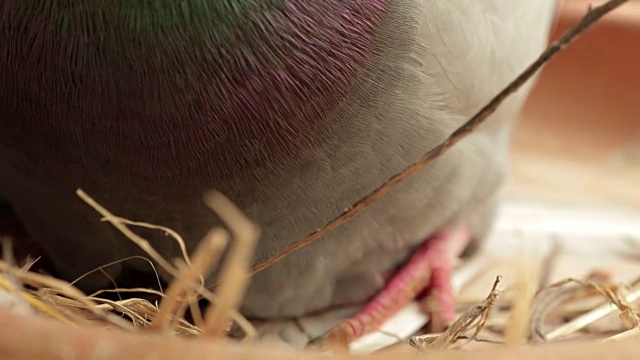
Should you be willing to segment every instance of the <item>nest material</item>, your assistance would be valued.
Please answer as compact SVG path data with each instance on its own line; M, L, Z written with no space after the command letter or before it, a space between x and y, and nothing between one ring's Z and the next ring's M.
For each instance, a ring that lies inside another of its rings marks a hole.
M43 315L69 326L98 326L116 331L133 332L144 334L161 332L164 336L203 337L217 339L226 338L232 319L243 331L243 341L250 341L255 335L255 329L237 310L245 290L250 270L249 262L257 237L257 232L246 218L225 198L218 194L210 194L207 202L231 228L237 239L222 270L219 286L215 295L203 287L203 280L217 263L230 235L224 229L213 229L202 241L190 259L185 251L184 257L173 264L160 256L146 240L138 237L127 226L144 226L165 231L181 242L179 235L161 227L128 221L115 216L94 201L80 190L79 195L109 221L143 249L153 259L176 277L164 293L143 289L115 289L122 295L133 292L151 292L161 297L159 304L154 304L145 299L133 298L115 301L99 297L100 293L86 295L67 282L12 265L12 258L0 262L0 305L24 316ZM594 339L608 341L637 336L640 332L640 310L632 304L640 297L640 280L629 285L612 283L601 271L584 280L569 279L546 286L536 293L540 280L534 266L523 266L519 272L522 276L515 292L499 303L499 297L505 291L499 288L500 277L497 278L487 298L471 306L444 333L413 336L408 343L419 350L433 352L454 349L464 349L472 344L483 343L517 345L550 342L569 337L573 340ZM618 332L612 333L610 329L599 334L597 330L585 330L588 325L614 312L619 314ZM201 314L197 302L200 296L210 300L211 304L205 314ZM488 316L498 302L499 312L495 317ZM192 321L187 321L184 316L187 309L191 309ZM4 253L10 255L10 249L5 248Z

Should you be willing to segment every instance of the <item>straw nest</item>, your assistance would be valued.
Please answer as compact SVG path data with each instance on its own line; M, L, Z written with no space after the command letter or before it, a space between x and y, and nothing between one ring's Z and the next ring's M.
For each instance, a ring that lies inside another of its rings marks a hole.
M246 356L260 350L274 356L288 355L288 350L265 347L255 340L256 329L237 311L248 281L250 255L258 233L250 222L221 194L210 194L206 201L224 220L234 236L230 255L223 264L216 292L210 292L203 287L203 279L215 266L230 237L225 229L214 229L203 239L194 254L171 262L161 257L148 242L134 234L127 226L142 226L167 232L180 244L182 238L170 230L149 224L133 222L113 215L80 190L78 195L118 228L166 270L175 275L175 279L165 291L152 291L145 289L115 289L124 299L116 301L101 297L101 292L85 295L70 283L29 270L31 263L19 268L11 257L11 250L5 241L5 259L0 262L0 306L4 323L0 343L0 356L15 358L46 357L96 359L121 357L131 351L143 352L150 349L129 349L137 344L155 344L153 350L142 357L165 359L184 355L182 347L194 347L213 355ZM523 266L515 289L506 294L500 286L501 276L497 277L486 298L470 304L468 300L457 305L464 310L455 323L442 333L419 335L403 340L392 349L408 357L412 347L422 353L444 353L440 356L459 356L446 350L477 350L480 344L495 350L516 345L587 340L604 344L616 341L616 352L621 350L617 341L640 336L640 310L633 304L640 296L640 280L627 284L611 282L605 274L598 272L585 279L568 279L537 289L540 280L537 272ZM131 292L151 292L162 299L156 303L140 298L124 298ZM315 345L312 349L317 357L326 352L343 353L344 349ZM615 312L618 320L605 326L588 326ZM202 297L211 303L203 315L197 302ZM239 329L232 337L228 334L233 325ZM389 356L390 349L371 356ZM188 308L191 315L189 320L184 316ZM194 359L203 353L192 352Z

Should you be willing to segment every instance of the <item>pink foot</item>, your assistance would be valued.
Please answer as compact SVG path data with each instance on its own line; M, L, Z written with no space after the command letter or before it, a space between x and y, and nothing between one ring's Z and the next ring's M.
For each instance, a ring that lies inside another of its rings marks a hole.
M425 310L430 316L432 327L439 327L452 322L455 318L454 298L452 292L450 281L453 260L460 255L470 240L470 233L467 227L461 227L451 230L441 231L428 238L409 259L393 276L381 291L367 303L365 307L357 314L338 325L331 330L325 339L325 344L346 346L354 340L367 333L376 329L389 318L408 303L426 291L428 295L422 300Z

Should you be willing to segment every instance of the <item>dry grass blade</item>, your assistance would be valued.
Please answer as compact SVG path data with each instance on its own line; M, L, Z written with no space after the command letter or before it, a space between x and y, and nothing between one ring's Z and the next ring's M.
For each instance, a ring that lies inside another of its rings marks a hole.
M120 217L116 216L112 218L104 218L103 221L111 222L116 221L128 225L141 227L151 229L160 230L164 232L176 241L177 245L178 244L184 260L187 264L187 265L191 266L190 259L186 247L186 245L183 239L177 232L172 229L163 226L152 224L145 222L140 222L134 221Z
M128 317L132 322L135 327L147 327L150 323L149 319L152 318L157 309L152 304L145 300L135 298L118 301L114 301L100 298L90 298L93 300L109 306L108 310L114 310Z
M176 316L176 311L182 308L186 296L192 288L193 284L207 276L212 270L228 241L228 233L223 229L218 228L210 231L200 243L198 247L195 251L191 265L186 267L179 277L172 282L166 292L166 296L160 304L158 313L151 327L154 329L166 329L171 322L171 318Z
M603 340L603 342L617 341L628 340L626 339L636 338L640 338L640 327L635 327L631 329L615 335Z
M23 291L23 289L17 286L10 280L1 275L0 276L0 288L6 292L9 296L19 296L20 299L35 309L57 320L70 325L76 325L71 321L61 312L57 309L42 301L32 294L28 292Z
M156 250L152 248L147 240L140 237L127 228L125 225L115 220L119 218L98 203L82 190L78 188L77 195L106 219L112 219L111 224L130 240L134 242L165 270L175 278L179 276L179 269L161 256ZM227 200L228 204L223 204L223 211L231 211L231 220L237 219L241 218L239 231L242 233L249 231L246 235L257 236L257 231L249 220ZM252 325L234 308L228 308L227 313L245 332L249 338L253 338L256 332ZM192 290L213 304L217 306L220 300L217 296L207 289L192 283ZM249 279L243 279L244 283Z
M70 282L71 286L77 283L84 278L94 273L99 271L104 273L104 269L105 269L116 264L122 263L132 259L138 259L147 262L151 268L152 268L157 280L159 288L162 289L160 278L155 266L153 262L146 257L140 256L135 255L117 260L100 266L94 269L83 274ZM110 290L99 290L103 292Z
M560 39L551 45L546 51L514 80L471 118L440 144L426 153L419 161L411 165L398 174L394 175L384 183L319 229L296 241L277 253L265 259L253 267L252 274L263 270L293 252L311 243L339 226L355 216L407 178L425 167L471 133L485 121L490 115L494 113L501 103L518 90L538 72L545 64L559 53L580 35L594 25L598 20L611 11L630 0L611 0L604 4L589 10L579 24L562 35Z
M234 308L228 309L228 314L231 318L244 332L246 336L244 340L250 340L256 337L257 333L255 328L238 310ZM208 300L211 304L216 305L220 303L220 298L215 294L205 288L200 289L193 289L197 291L201 291L199 295ZM201 326L204 330L205 327L203 319L203 325Z
M550 285L549 288L559 287L568 284L573 283L578 285L583 289L591 289L595 290L602 295L607 298L607 302L561 326L558 327L546 334L539 334L544 341L551 341L566 336L582 329L592 323L612 313L617 310L622 311L621 321L629 327L634 327L638 326L638 310L630 305L630 303L640 298L640 286L636 286L630 291L616 291L613 286L608 285L595 284L575 279L566 279L566 280Z
M550 313L557 309L560 304L564 302L568 298L574 296L574 295L583 291L583 289L576 284L572 284L571 286L553 287L548 286L540 290L536 296L531 310L530 329L531 340L535 343L542 343L547 341L546 336L543 330L544 324Z
M56 292L76 301L83 308L97 318L106 321L112 325L124 329L130 329L130 324L117 317L113 316L99 308L99 306L83 293L72 285L64 281L48 276L18 269L0 260L0 271L11 275L20 280L22 283L30 285L41 290L45 289L50 292ZM39 304L45 306L44 310L48 313L52 310L44 303Z
M521 345L526 343L528 338L530 313L532 303L538 289L539 280L541 271L536 261L528 261L523 259L518 262L519 266L518 273L517 293L513 303L509 323L505 330L505 343L509 345Z
M205 334L215 337L223 335L228 325L229 311L238 309L240 305L249 282L249 269L253 254L259 235L259 231L250 220L225 197L219 193L213 192L206 195L205 200L206 204L226 223L234 237L234 241L220 274L219 287L219 302L214 306L210 306L205 315Z
M115 289L105 289L99 290L89 295L89 297L96 297L101 294L108 293L145 293L149 294L156 295L162 298L166 295L162 292L157 290L146 288L117 288Z
M489 294L485 300L473 306L463 314L444 332L435 337L433 335L419 336L415 336L410 339L410 345L422 351L441 351L446 350L452 347L458 339L464 338L464 334L474 329L474 334L466 340L468 342L473 341L484 326L493 305L501 294L502 290L498 290L498 286L501 281L501 276L498 275Z
M147 240L139 236L129 229L121 222L116 219L120 219L109 211L98 203L81 189L77 189L76 194L84 201L101 215L102 215L104 220L109 222L124 235L137 245L165 270L175 277L178 275L178 269L169 262L152 247Z
M130 319L127 323L132 330L143 328L147 328L152 320L157 316L158 308L147 300L136 298L114 301L102 298L88 297L97 304L96 308L106 312L116 312ZM83 305L77 301L66 297L48 293L47 289L43 289L39 294L43 300L49 304L65 310L68 316L73 316L73 321L79 324L94 325L89 317ZM176 329L176 333L184 335L199 335L201 332L199 328L189 323L183 319L179 319ZM73 312L69 310L78 310Z
M89 309L96 309L96 304L87 299L86 295L76 288L64 281L52 277L34 273L32 272L27 272L17 269L3 261L0 261L0 271L10 274L24 283L31 285L38 288L47 287L53 288L63 294L80 302ZM103 315L98 311L96 311L96 315Z

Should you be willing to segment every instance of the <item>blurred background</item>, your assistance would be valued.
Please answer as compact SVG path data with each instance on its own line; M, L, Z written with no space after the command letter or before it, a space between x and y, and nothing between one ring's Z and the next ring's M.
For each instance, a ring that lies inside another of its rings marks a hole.
M609 207L621 207L640 212L640 1L632 1L611 13L547 65L527 105L514 137L511 176L508 192L512 199L539 201L560 205L587 205ZM579 22L589 4L597 4L602 1L564 0L552 39L556 39L570 27ZM640 228L640 213L638 213L638 225Z

